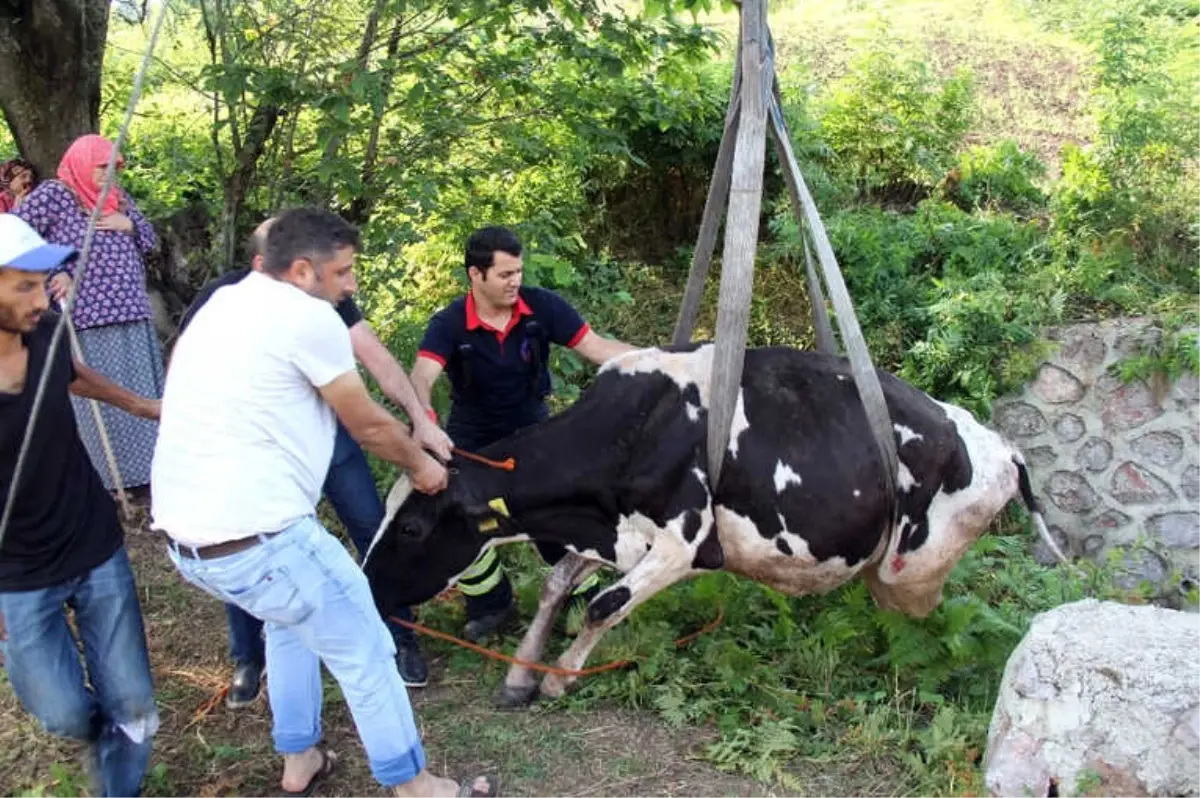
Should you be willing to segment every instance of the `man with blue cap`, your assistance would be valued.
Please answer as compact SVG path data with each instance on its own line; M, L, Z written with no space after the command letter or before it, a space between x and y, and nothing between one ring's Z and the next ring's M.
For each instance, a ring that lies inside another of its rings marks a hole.
M47 274L78 254L73 248L48 244L22 218L0 213L0 513L9 520L0 532L0 656L19 702L52 734L87 742L93 795L139 796L158 723L142 615L114 501L94 469L79 436L68 393L105 402L140 417L157 419L160 402L134 394L72 358L64 335L52 352L50 346L59 315L50 312L45 286ZM15 474L21 444L32 423L32 441L20 472ZM35 419L32 408L39 383L47 369L50 375ZM75 631L68 623L67 609L73 611Z

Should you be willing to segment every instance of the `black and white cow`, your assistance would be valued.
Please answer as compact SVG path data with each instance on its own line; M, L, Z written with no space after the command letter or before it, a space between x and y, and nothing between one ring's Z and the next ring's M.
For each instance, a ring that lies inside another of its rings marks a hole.
M787 348L749 349L720 483L714 488L706 474L706 431L712 344L677 349L650 349L627 353L605 364L592 385L569 410L490 446L481 453L494 460L514 459L512 472L456 458L448 490L434 497L416 493L403 476L388 495L387 514L363 565L382 612L428 600L453 583L486 547L522 540L556 541L573 553L557 563L543 589L538 612L517 653L519 660L538 661L556 615L573 586L604 564L624 574L589 603L584 629L557 663L562 669L580 669L603 633L660 590L684 578L723 567L790 595L827 592L861 573L878 605L922 617L938 605L946 575L1002 508L1020 491L1044 539L1054 547L1033 499L1021 453L962 409L937 401L884 371L879 373L896 434L900 464L895 479L895 516L886 492L883 470L846 360ZM501 702L514 706L532 700L538 688L532 670L515 665L508 675ZM551 675L542 680L541 693L558 697L572 679Z

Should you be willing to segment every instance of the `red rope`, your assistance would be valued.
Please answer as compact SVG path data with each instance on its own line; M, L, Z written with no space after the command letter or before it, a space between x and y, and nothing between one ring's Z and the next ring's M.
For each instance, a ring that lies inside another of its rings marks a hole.
M569 677L581 677L618 669L634 664L635 660L619 660L583 669L568 669L522 660L427 627L419 623L390 616L390 620L417 632L449 642L487 657L543 673ZM687 644L717 628L723 620L724 614L723 608L719 608L716 618L697 631L675 640L674 644L677 648Z
M516 462L514 458L510 457L502 461L494 460L454 447L451 451L461 457L475 461L496 469L508 471L513 471L516 467Z

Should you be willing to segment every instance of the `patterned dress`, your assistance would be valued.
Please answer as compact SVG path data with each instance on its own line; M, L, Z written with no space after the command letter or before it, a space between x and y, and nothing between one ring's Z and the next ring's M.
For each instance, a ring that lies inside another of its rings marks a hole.
M77 331L86 364L127 389L151 398L161 398L164 376L161 348L153 325L143 257L159 243L152 226L123 191L121 210L134 223L132 233L96 230L88 263L77 291L71 316ZM49 242L82 248L90 216L67 185L54 180L41 183L13 213L24 219ZM117 462L121 482L126 488L148 485L158 423L140 419L108 405L97 403ZM91 401L72 396L77 422L90 457L109 490L116 486L100 442ZM77 260L64 269L75 281L80 265Z

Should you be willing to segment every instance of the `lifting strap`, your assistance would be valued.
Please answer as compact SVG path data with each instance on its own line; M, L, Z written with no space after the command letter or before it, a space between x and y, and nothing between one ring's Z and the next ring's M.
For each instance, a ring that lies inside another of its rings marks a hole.
M717 486L739 390L756 244L762 185L761 141L763 116L775 147L798 221L804 250L806 275L818 350L829 355L839 353L825 302L831 303L851 371L883 469L883 477L893 532L896 519L895 485L899 464L893 429L885 399L828 236L796 160L783 112L775 66L775 46L766 22L765 0L743 0L740 4L740 30L731 98L685 291L673 337L675 346L690 342L715 242L722 206L729 204L711 388L708 461L710 481ZM816 249L820 273L813 261L812 248ZM822 285L828 286L828 301Z

